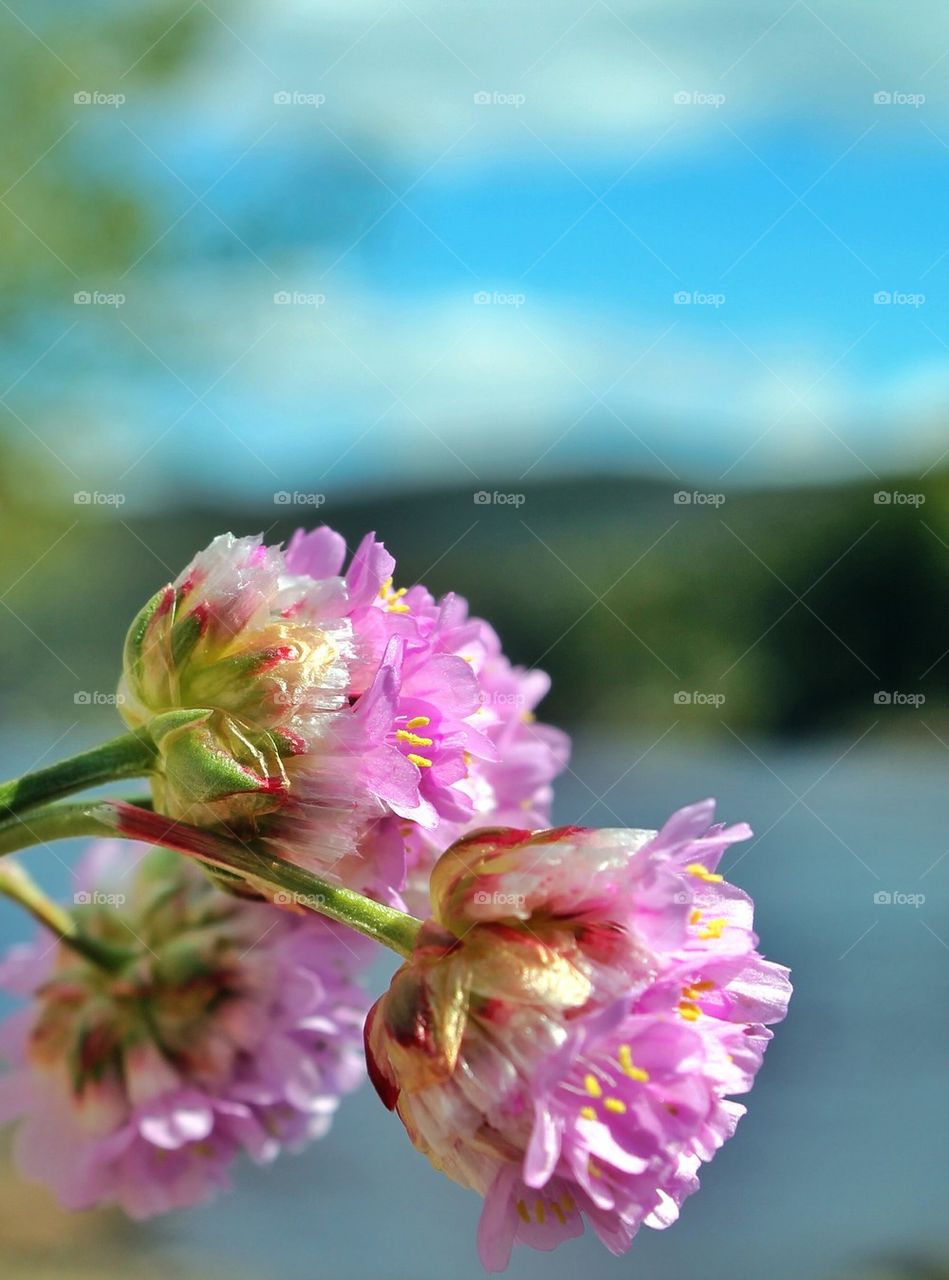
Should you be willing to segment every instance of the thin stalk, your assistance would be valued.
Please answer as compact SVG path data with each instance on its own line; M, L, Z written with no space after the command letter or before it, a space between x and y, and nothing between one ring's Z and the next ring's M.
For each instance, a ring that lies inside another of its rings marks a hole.
M416 918L326 880L274 856L251 843L239 843L220 834L182 824L137 806L119 801L96 801L51 805L32 810L23 817L0 821L0 855L41 843L78 836L108 836L132 839L173 848L206 864L238 876L251 887L280 903L291 903L333 919L389 947L404 957L411 953L421 922Z
M123 734L99 746L58 763L0 784L0 820L94 785L129 778L146 776L154 766L156 751L148 734L143 730Z
M0 893L25 908L33 917L75 951L100 966L112 970L120 966L131 954L89 937L81 931L74 917L63 907L49 898L21 866L11 861L0 863Z

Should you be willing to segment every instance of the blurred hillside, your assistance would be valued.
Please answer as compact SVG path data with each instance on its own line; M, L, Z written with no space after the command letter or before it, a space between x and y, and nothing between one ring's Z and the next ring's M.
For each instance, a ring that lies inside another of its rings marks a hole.
M692 502L682 502L671 485L612 477L525 487L518 502L478 502L472 490L398 494L313 505L325 496L297 492L295 503L179 511L158 517L64 499L7 460L0 517L4 554L0 575L0 641L5 655L0 692L7 717L22 711L71 719L76 692L112 693L123 634L137 607L219 531L265 532L270 541L286 538L298 524L331 523L354 545L366 530L375 529L398 558L398 585L423 580L434 592L458 591L495 624L515 661L549 670L554 684L544 714L567 727L582 722L596 730L651 730L684 719L698 730L714 721L787 735L849 732L876 721L895 730L949 713L949 640L940 625L949 592L949 477L883 482L891 501L879 502L876 483L726 494L717 506L687 490ZM95 699L74 707L77 718L96 714ZM920 506L900 500L907 493L924 500Z

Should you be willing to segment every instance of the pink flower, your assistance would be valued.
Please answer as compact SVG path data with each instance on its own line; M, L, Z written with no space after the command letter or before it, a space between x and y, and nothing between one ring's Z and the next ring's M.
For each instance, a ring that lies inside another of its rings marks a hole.
M786 970L757 954L750 900L715 871L726 847L751 833L746 826L710 826L714 805L710 800L677 812L660 832L566 828L550 831L486 830L459 841L435 865L431 888L434 917L422 927L415 950L369 1015L366 1037L370 1073L386 1105L397 1108L413 1143L449 1176L486 1197L478 1237L481 1260L490 1272L505 1269L515 1240L546 1250L582 1231L585 1218L612 1252L623 1253L642 1224L662 1228L674 1221L684 1198L698 1187L697 1170L731 1135L745 1108L729 1099L750 1089L770 1034L765 1025L783 1018L790 992Z
M502 652L498 636L485 620L469 617L466 600L451 593L437 602L422 585L394 589L395 560L370 533L356 550L345 576L357 654L352 691L357 695L355 714L364 726L363 748L371 760L372 788L388 812L369 827L360 850L369 862L401 863L410 876L408 892L412 904L427 910L427 876L438 853L462 834L488 821L541 826L550 820L551 783L569 758L569 738L559 730L534 722L534 709L550 686L545 673L513 667ZM287 552L287 568L319 578L344 571L345 543L326 527L293 536Z
M466 602L452 594L437 602L424 587L393 588L394 559L370 533L360 544L344 574L345 540L323 527L294 536L285 552L253 538L219 537L143 609L128 633L119 707L130 728L148 732L157 749L152 781L155 809L165 816L264 843L276 855L377 897L399 903L411 872L410 895L422 904L435 853L474 825L500 820L539 825L549 820L550 782L567 761L568 741L558 730L533 724L533 707L547 689L547 676L510 667L488 623L468 617Z
M295 1149L327 1132L340 1098L362 1080L360 1038L366 1000L355 979L372 953L368 943L319 917L298 915L224 894L194 865L170 851L104 841L92 847L78 876L77 911L88 935L126 950L126 959L114 970L105 970L45 936L12 951L0 967L0 984L32 1001L0 1027L0 1052L11 1067L0 1079L0 1122L19 1120L14 1151L22 1174L47 1184L64 1207L75 1209L115 1202L135 1219L206 1201L229 1182L228 1167L242 1150L259 1162L271 1162L282 1148ZM130 874L130 853L141 858Z

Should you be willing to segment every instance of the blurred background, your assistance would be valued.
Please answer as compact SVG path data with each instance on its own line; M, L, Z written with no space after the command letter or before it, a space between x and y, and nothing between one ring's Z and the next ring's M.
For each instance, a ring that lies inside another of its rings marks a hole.
M347 0L139 0L0 0L0 538L0 766L9 775L74 752L116 730L114 694L122 636L136 608L218 531L264 532L270 542L324 520L354 541L374 527L399 560L398 584L457 590L497 626L513 659L554 676L544 716L575 734L576 752L559 790L556 817L590 824L657 826L673 807L713 793L727 819L748 818L758 835L726 860L726 872L755 896L764 951L794 968L797 994L740 1129L670 1233L644 1232L627 1260L612 1260L588 1237L549 1256L518 1251L512 1278L619 1277L802 1280L932 1280L949 1275L945 1196L949 845L949 626L949 238L949 10L934 0L900 8L848 0ZM201 1276L421 1280L476 1276L476 1199L435 1175L365 1089L318 1146L269 1170L241 1169L236 1192L213 1207L140 1227L107 1213L69 1219L4 1167L0 1179L0 1260L8 1277ZM29 855L39 877L61 891L77 849L67 843ZM29 931L14 909L0 905L3 943Z

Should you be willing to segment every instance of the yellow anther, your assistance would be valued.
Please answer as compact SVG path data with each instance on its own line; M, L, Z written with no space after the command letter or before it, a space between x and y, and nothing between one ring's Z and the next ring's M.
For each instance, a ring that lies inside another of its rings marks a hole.
M544 1204L542 1199L537 1199L535 1206L535 1215L537 1223L542 1225L545 1221L546 1216Z
M523 1199L519 1199L516 1203L516 1209L519 1216L525 1224L530 1224L530 1215L526 1204Z
M408 753L406 758L415 765L420 768L427 768L432 766L432 760L415 753Z
M587 1093L594 1098L598 1098L602 1096L602 1088L599 1082L591 1072L585 1076L584 1083Z
M562 1206L565 1213L569 1215L575 1210L575 1203L573 1199L569 1194L565 1193L561 1198L560 1203Z
M727 922L724 918L718 918L707 921L705 927L698 933L699 940L720 939Z
M629 1044L624 1044L619 1047L618 1056L619 1064L624 1073L630 1078L639 1082L647 1082L650 1078L648 1071L636 1066L633 1061Z
M406 594L407 588L401 588L393 591L391 576L381 586L379 590L379 598L385 602L388 611L402 613L410 611L409 606L401 602L401 597Z
M614 1097L607 1097L603 1104L606 1110L616 1114L624 1114L627 1110L627 1106L625 1102L618 1098Z
M602 1170L595 1162L591 1156L588 1161L588 1173L595 1178L602 1178L603 1174Z
M557 1218L561 1225L565 1225L566 1221L565 1215L559 1204L555 1201L550 1201L550 1210Z
M694 925L694 924L698 923L701 917L701 911L698 909L693 909L690 914L689 919L689 923Z
M414 717L406 722L406 728L412 730L426 726L430 723L430 717L421 715Z
M681 1017L687 1021L694 1021L698 1019L701 1013L700 1009L695 1003L684 1000L678 1004L678 1011Z
M707 883L722 883L724 878L721 874L711 873L702 863L691 863L685 867L686 872Z
M591 1121L595 1121L597 1118L595 1109L591 1105L582 1106L579 1113L582 1118Z
M428 747L433 745L433 739L421 736L413 732L403 729L396 731L396 737L401 740L410 743L411 745Z

